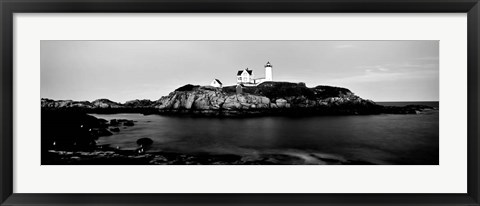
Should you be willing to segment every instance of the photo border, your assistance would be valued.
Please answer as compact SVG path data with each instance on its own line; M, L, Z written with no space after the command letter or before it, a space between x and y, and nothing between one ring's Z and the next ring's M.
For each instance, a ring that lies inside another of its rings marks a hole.
M242 205L292 205L305 204L328 205L367 205L374 204L397 205L404 204L419 205L480 205L479 198L479 141L478 131L479 83L479 55L478 51L480 46L479 27L480 11L479 0L415 0L411 1L389 0L378 1L374 0L339 0L335 1L323 0L258 0L254 1L240 0L223 1L219 0L143 0L139 1L131 0L75 0L71 1L63 0L0 0L1 21L0 60L3 69L0 73L1 84L0 99L0 162L0 185L1 205L131 205L207 205L216 204L225 205L229 204ZM306 194L149 194L31 194L13 193L13 13L69 13L73 12L91 13L152 13L156 12L177 13L318 13L326 12L332 13L447 13L458 12L467 13L468 40L468 90L468 126L468 175L467 194Z

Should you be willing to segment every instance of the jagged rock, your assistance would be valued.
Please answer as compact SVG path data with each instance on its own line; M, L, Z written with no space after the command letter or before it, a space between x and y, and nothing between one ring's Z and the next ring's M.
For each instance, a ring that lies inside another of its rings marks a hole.
M152 145L153 144L153 140L149 138L141 138L136 141L137 145L139 145L141 147L147 147Z
M120 124L119 123L116 119L111 119L110 122L111 127L112 126L116 126Z
M111 101L107 99L99 99L94 101L93 100L92 104L94 107L101 108L120 108L124 107L124 106L118 103Z
M126 121L122 124L125 126L134 126L134 122L131 120L127 121Z
M241 104L240 103L236 97L236 95L231 95L233 96L228 96L225 101L223 105L222 106L223 109L239 109L241 108Z
M119 125L123 124L123 126L134 126L134 122L133 120L121 119L111 119L110 122L110 126L121 126Z
M285 108L287 104L287 100L283 99L277 99L276 102L277 107L280 108Z
M191 109L193 104L195 100L195 95L191 94L189 94L185 103L185 106L183 106L187 109Z
M115 132L120 132L120 129L117 127L113 128L110 128L110 131Z
M106 129L104 128L92 128L88 130L90 131L89 132L94 135L99 137L102 136L108 136L112 135L112 133Z
M209 102L207 98L205 97L207 96L198 96L194 102L193 103L193 108L195 109L204 110L209 109Z
M57 100L57 101L49 99L43 98L41 100L41 107L44 108L60 108L69 107L88 108L93 108L93 106L90 102L86 101L82 101L62 100Z
M151 105L155 102L151 102L153 101L147 99L141 100L136 99L136 100L127 101L124 105L125 107L136 108L146 108L151 107Z

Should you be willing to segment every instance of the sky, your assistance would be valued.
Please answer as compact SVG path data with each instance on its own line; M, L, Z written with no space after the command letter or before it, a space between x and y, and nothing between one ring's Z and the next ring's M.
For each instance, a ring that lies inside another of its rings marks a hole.
M208 85L215 78L220 80L224 86L236 84L236 71L247 68L252 69L256 79L264 76L264 66L268 60L273 66L273 81L305 82L308 87L314 87L318 85L328 85L348 88L358 96L375 101L439 101L439 41L433 41L50 41L41 41L41 97L60 100L92 101L96 99L105 98L118 102L139 99L157 100L185 84Z

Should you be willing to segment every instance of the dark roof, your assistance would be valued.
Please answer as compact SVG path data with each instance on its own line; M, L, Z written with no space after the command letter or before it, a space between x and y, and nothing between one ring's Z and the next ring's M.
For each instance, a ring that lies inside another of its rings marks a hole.
M240 70L237 72L237 76L240 75L241 75L244 70ZM248 68L246 69L249 74L252 75L253 70L248 70Z
M214 80L220 84L222 84L222 82L220 80L216 79Z

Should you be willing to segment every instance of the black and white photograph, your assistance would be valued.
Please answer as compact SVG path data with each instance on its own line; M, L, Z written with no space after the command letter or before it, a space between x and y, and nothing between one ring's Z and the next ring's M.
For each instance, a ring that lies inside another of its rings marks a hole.
M41 165L439 165L439 41L428 40L350 41L289 40L149 41L92 41L42 40L40 44Z

